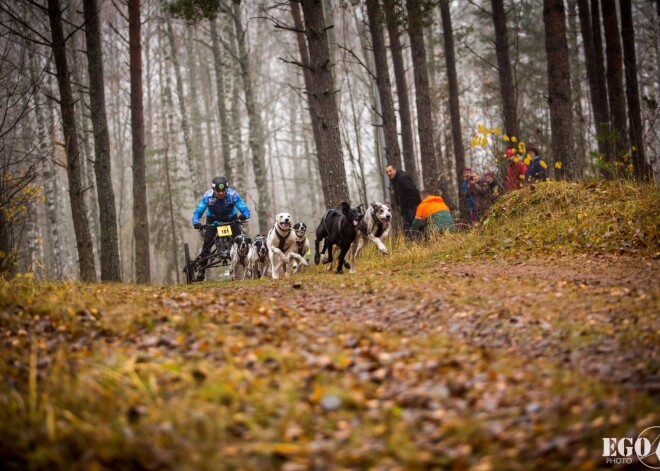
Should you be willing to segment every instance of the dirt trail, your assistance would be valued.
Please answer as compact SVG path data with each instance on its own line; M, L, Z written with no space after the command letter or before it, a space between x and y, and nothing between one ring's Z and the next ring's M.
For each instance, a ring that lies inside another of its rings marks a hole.
M321 328L349 321L383 329L395 329L407 334L422 335L427 332L442 333L481 348L534 359L542 358L598 379L645 391L660 398L660 259L583 255L573 258L515 261L469 261L440 264L432 268L344 276L337 290L337 275L326 274L311 281L292 279L278 283L235 288L240 292L270 296L289 307L314 318L314 322Z

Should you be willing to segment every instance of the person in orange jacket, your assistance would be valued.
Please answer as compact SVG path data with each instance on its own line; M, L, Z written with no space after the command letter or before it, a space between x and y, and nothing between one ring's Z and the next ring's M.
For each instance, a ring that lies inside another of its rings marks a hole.
M418 205L412 227L412 230L419 234L429 234L431 231L436 230L442 233L447 231L453 233L456 229L455 224L448 207L441 196L433 195L431 191L425 189L420 192L422 202Z

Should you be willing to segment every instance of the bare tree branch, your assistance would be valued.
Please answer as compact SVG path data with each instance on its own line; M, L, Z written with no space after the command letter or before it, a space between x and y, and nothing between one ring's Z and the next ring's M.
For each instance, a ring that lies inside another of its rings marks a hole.
M374 80L376 80L376 76L373 73L363 62L355 53L353 50L344 46L337 44L338 48L347 52L357 60L358 64L362 66L372 78Z

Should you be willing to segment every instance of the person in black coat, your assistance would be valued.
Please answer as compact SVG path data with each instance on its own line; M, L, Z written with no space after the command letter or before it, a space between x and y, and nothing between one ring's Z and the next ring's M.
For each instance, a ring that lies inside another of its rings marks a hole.
M385 171L391 183L390 188L400 210L402 217L404 235L412 240L413 236L411 230L417 207L421 201L419 190L411 177L405 171L399 170L393 165L385 166Z

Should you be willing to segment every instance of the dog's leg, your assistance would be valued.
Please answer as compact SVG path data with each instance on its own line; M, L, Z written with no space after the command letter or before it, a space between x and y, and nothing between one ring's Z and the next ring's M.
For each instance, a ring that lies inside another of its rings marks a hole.
M376 237L372 234L369 234L369 240L370 240L376 244L378 248L383 254L388 255L389 255L388 249L387 248L383 243L380 238ZM382 237L386 235L386 233L384 233Z
M347 268L351 269L349 264L345 262L345 258L349 248L349 245L343 245L341 246L340 247L340 252L338 258L338 262L337 273L342 275L344 266L348 265Z
M332 263L333 261L333 249L334 245L335 245L333 241L326 238L324 245L323 251L322 253L326 251L327 249L327 257L321 261L324 264Z
M317 235L316 239L315 240L315 251L314 260L316 265L320 264L321 254L319 247L321 240Z
M365 241L362 237L358 236L355 241L351 245L351 264L350 273L356 273L355 264L355 260L364 246L365 245Z
M275 259L275 255L271 249L269 252L269 257L271 268L271 275L274 280L278 279L279 277L278 268L279 270L279 263L276 264Z

